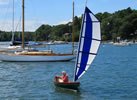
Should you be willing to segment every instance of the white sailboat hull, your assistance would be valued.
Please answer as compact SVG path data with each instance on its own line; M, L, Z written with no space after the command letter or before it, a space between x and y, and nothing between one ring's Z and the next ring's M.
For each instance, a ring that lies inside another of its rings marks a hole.
M55 61L67 61L71 60L75 58L75 55L65 55L51 56L53 55L45 56L37 56L23 55L14 55L0 54L0 59L1 61L5 61L9 62L7 61L12 62L40 62L44 61L42 62Z

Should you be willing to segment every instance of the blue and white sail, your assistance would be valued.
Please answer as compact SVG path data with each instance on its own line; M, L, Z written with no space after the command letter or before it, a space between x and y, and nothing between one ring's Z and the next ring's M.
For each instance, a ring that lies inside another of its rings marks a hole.
M90 66L97 54L98 49L100 45L101 39L101 35L100 22L92 12L86 7L85 10L85 12L83 16L83 19L81 31L79 43L78 53L77 60L75 68L74 79L74 81L78 80L87 70Z

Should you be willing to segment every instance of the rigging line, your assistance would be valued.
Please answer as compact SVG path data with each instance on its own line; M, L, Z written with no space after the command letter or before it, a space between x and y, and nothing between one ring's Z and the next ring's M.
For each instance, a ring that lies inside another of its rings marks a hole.
M20 26L21 23L21 15L20 18L17 24L15 31L17 31L18 26L19 27L19 31L20 29L21 24Z

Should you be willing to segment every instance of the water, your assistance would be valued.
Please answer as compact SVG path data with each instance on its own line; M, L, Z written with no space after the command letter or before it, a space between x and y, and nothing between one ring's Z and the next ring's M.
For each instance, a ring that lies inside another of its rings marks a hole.
M69 76L69 77L71 81L73 77L73 73L75 62L75 60L68 62L0 62L0 100L65 100L63 99L70 100L137 100L137 49L137 45L135 44L131 46L123 47L116 47L110 44L104 44L100 46L99 52L94 61L92 65L84 76L79 80L81 84L80 86L80 90L79 92L58 88L56 88L53 83L53 79L55 75L61 75L61 71L65 70ZM63 51L68 50L68 53L71 49L71 44L68 44L63 46L64 45L57 46L58 49ZM59 48L61 47L65 47L63 50Z

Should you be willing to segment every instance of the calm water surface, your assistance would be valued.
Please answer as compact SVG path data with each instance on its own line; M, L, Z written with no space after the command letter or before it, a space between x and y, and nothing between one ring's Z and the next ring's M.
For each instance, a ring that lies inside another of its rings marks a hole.
M74 79L73 78L73 73L75 62L75 60L68 62L0 62L0 100L64 100L62 99L71 100L137 100L137 45L135 44L130 46L124 47L117 47L110 44L104 44L100 46L99 52L91 66L85 75L79 80L81 83L79 92L57 88L55 87L53 83L53 79L55 75L61 75L61 71L64 70L68 73L70 80ZM56 48L60 50L53 49L59 52L60 52L68 50L67 52L71 52L71 44L66 44L68 45L62 45L56 46Z

